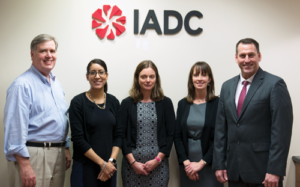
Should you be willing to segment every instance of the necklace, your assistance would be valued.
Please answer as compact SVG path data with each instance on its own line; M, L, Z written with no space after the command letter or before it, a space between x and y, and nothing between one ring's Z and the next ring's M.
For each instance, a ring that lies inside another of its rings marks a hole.
M106 95L104 92L104 103L103 107L101 107L97 104L96 103L94 99L92 97L90 93L90 91L88 91L89 97L92 99L90 100L94 100L93 101L98 108L101 109L105 109L106 105Z
M195 101L199 103L201 102L205 102L207 100L205 99L200 100L202 99L200 99Z

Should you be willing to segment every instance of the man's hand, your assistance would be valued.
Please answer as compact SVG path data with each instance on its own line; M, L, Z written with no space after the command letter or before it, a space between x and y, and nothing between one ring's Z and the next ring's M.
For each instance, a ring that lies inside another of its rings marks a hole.
M66 171L69 167L70 169L71 162L71 158L69 150L69 148L65 148L65 152L66 164Z
M226 183L228 180L227 174L227 170L216 170L215 174L217 178L217 180L221 183Z
M278 187L278 183L280 178L280 176L267 173L266 172L265 180L261 183L264 184L265 187Z
M30 164L29 158L22 157L17 155L14 155L17 160L18 163L20 167L20 174L22 182L22 187L35 187L36 185L36 179L35 174Z

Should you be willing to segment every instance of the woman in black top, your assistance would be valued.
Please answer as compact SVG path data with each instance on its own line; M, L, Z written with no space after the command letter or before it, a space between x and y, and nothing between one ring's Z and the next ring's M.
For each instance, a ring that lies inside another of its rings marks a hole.
M174 141L179 164L180 176L180 182L182 187L186 186L193 187L221 187L224 185L217 181L213 171L211 167L213 154L214 130L219 98L214 95L214 81L212 72L210 66L204 62L197 62L191 68L188 79L188 96L179 101L178 105L176 123L175 137Z
M169 176L169 167L168 158L172 147L175 122L175 116L172 102L169 98L164 96L163 92L160 85L160 78L155 64L151 61L143 61L138 65L134 74L134 78L133 85L130 91L130 96L122 101L121 108L121 116L123 131L123 140L122 151L124 156L122 163L122 171L123 187L139 186L166 187L168 186Z
M115 176L114 174L116 170L115 164L122 142L122 127L119 118L120 107L119 102L114 96L107 93L107 84L108 74L105 62L99 59L95 59L88 63L86 77L90 84L90 90L82 93L73 98L69 109L69 114L74 153L73 156L73 162L71 178L71 186L106 187L111 187L115 186Z

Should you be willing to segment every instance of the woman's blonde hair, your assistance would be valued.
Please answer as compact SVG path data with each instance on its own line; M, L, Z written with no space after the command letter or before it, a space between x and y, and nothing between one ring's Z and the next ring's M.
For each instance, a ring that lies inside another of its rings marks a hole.
M130 97L133 99L135 104L143 99L143 96L140 90L139 79L139 75L142 70L149 67L153 69L155 73L156 77L156 82L151 94L150 98L154 101L159 101L163 99L164 98L164 94L162 89L161 86L160 76L159 75L158 70L155 64L150 60L147 60L140 62L136 68L134 75L133 83L132 87L129 92Z

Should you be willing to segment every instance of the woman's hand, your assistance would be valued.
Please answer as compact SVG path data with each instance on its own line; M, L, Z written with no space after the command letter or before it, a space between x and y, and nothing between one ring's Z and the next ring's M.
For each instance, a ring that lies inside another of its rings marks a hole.
M199 176L198 173L196 173L193 175L190 174L188 169L187 171L186 168L186 167L190 165L191 161L190 163L190 160L186 160L183 162L184 168L185 166L185 171L187 175L190 179L194 181L199 180Z
M103 172L101 170L97 178L97 179L102 180L100 181L104 182L111 178L111 176L109 175L107 175Z
M140 175L138 174L145 175L146 175L147 177L148 173L144 168L145 166L146 165L139 162L134 162L131 166L134 170L136 173L136 174Z
M188 164L185 168L185 170L188 175L188 176L193 175L202 169L205 165L202 159L200 162L190 162L190 164Z
M190 179L194 181L199 180L199 176L198 173L193 174L195 175L190 175L188 176Z
M184 169L186 169L186 167L190 164L190 160L185 160L184 162L183 160ZM186 171L186 175L189 176L189 173L185 170Z
M151 160L150 160L145 163L144 167L145 171L149 173L150 172L156 168L158 166L159 162L155 159Z
M117 170L112 162L107 162L107 163L104 169L102 170L101 171L99 174L97 179L99 179L104 182L113 176L114 172Z

